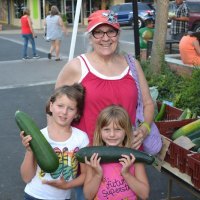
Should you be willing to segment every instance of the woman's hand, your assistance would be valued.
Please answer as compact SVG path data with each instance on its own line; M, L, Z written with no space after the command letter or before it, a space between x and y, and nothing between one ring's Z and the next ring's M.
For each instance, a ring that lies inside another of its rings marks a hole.
M148 131L146 127L145 126L141 126L139 127L135 130L134 129L133 133L132 148L135 149L139 149L139 148L142 144L144 140L147 136L148 135Z
M32 137L30 135L24 136L24 131L22 131L21 130L20 135L22 142L23 146L25 147L27 151L32 151L30 147L30 142L32 139Z
M97 176L102 177L103 171L102 173L102 169L100 163L101 157L98 158L98 153L94 153L91 157L89 162L87 159L87 157L85 157L85 163L91 167L93 169Z
M129 173L129 171L131 166L135 161L135 156L132 154L129 155L131 156L123 155L122 154L122 158L119 159L119 161L122 166L121 175L124 176L128 175Z

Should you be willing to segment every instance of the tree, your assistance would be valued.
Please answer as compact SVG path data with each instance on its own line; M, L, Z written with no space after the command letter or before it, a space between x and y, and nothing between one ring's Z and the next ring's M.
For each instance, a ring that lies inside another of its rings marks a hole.
M167 32L168 11L169 4L169 0L157 0L156 3L156 17L155 30L154 35L152 48L150 64L152 69L153 74L154 73L159 73L161 69L161 66L164 60L165 49L165 45Z

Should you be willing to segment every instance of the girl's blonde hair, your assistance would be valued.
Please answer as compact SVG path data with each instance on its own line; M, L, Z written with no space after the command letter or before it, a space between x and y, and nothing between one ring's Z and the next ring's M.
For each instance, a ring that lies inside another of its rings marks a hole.
M77 102L77 110L78 114L77 118L72 122L79 122L81 117L83 113L84 107L85 91L84 87L81 84L75 83L74 84L69 86L70 85L65 85L60 87L56 89L55 90L53 94L52 94L47 102L46 107L46 114L52 116L52 112L50 110L50 103L54 103L56 101L57 97L59 97L63 95L66 95L68 98Z
M125 131L125 135L123 143L124 148L125 147L131 147L132 135L132 124L129 116L127 112L123 107L116 105L111 105L102 110L98 117L94 134L93 145L96 146L104 146L106 145L104 141L102 139L101 131L103 127L108 126L112 121L116 126L120 126Z

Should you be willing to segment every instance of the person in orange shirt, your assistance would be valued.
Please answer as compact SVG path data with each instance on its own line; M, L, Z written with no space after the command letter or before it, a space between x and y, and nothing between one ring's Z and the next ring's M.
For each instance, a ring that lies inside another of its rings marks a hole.
M181 57L182 60L184 64L190 64L196 66L200 66L200 32L189 32L188 34L184 35L180 41L179 45L179 49Z

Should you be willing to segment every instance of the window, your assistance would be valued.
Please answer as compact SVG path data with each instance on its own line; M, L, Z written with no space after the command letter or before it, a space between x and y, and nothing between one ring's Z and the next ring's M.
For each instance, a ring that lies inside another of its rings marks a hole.
M14 0L14 14L15 18L19 18L18 19L22 17L23 15L23 10L27 5L27 0Z

